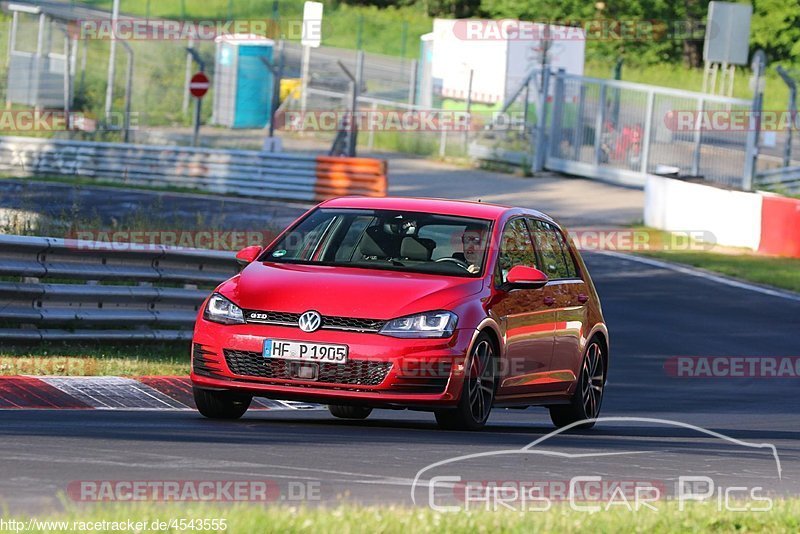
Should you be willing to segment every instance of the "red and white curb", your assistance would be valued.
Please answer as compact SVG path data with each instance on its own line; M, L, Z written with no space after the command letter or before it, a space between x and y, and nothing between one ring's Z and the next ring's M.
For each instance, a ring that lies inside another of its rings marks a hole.
M35 376L9 376L0 378L0 409L90 409L113 410L195 410L190 381L188 377L156 376L131 378L110 376L85 377ZM254 399L250 409L260 410L301 409L315 409L319 406L298 402Z

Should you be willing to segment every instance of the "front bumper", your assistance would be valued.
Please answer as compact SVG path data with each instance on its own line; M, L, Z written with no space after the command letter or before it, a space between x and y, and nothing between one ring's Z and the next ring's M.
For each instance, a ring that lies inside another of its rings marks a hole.
M331 404L354 404L378 407L406 407L431 408L455 405L460 398L466 358L476 330L459 329L448 339L401 339L378 334L327 330L306 333L295 327L251 324L239 325L221 325L199 318L195 328L193 343L191 380L195 386L208 389L234 391L259 397ZM264 341L268 338L319 343L346 344L349 348L347 370L335 364L321 364L319 380L306 380L287 375L288 363L282 360L265 360L261 355Z

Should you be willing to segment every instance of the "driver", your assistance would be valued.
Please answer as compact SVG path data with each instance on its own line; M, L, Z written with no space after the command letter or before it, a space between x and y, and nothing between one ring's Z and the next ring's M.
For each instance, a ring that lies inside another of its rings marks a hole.
M463 249L463 255L459 253L455 253L452 257L464 261L468 266L467 270L472 274L479 273L484 253L485 229L484 225L467 225L461 237Z

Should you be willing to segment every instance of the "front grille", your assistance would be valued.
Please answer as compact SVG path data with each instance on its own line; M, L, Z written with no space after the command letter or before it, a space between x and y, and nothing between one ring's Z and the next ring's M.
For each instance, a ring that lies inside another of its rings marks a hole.
M322 315L321 329L354 331L361 332L378 332L385 325L386 321L382 320L332 316L328 316ZM272 311L250 310L244 310L244 315L248 323L298 327L299 313L295 313Z
M387 362L364 360L350 360L345 364L319 363L319 373L316 382L338 384L373 386L379 385L386 377L392 365L391 361ZM224 349L223 352L230 371L237 375L286 380L291 380L295 379L290 372L290 364L295 362L290 362L286 360L266 358L259 352L241 351Z

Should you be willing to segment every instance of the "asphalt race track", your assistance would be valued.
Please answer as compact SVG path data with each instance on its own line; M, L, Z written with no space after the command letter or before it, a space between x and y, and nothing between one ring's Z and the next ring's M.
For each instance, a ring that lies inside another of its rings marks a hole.
M760 485L770 492L800 494L800 443L798 378L676 378L664 368L672 356L799 356L795 337L800 328L800 299L775 296L610 255L590 253L585 256L601 297L612 338L610 375L602 416L664 419L702 427L739 441L734 441L674 423L654 421L600 421L595 428L555 436L533 447L551 454L511 454L477 457L423 472L415 492L416 504L428 503L433 474L456 474L467 480L519 480L522 476L559 481L579 473L619 480L647 480L671 483L678 476L710 476L717 486ZM323 410L279 410L248 413L240 422L211 422L190 411L0 411L0 501L12 510L34 510L43 505L59 506L58 495L76 480L269 480L281 487L281 500L384 502L410 504L416 473L429 464L457 456L502 450L515 451L553 431L545 409L495 411L483 433L438 431L431 414L403 411L376 411L367 421L354 423L336 420ZM780 475L770 447L758 444L774 444L780 461ZM306 489L291 493L292 484Z

